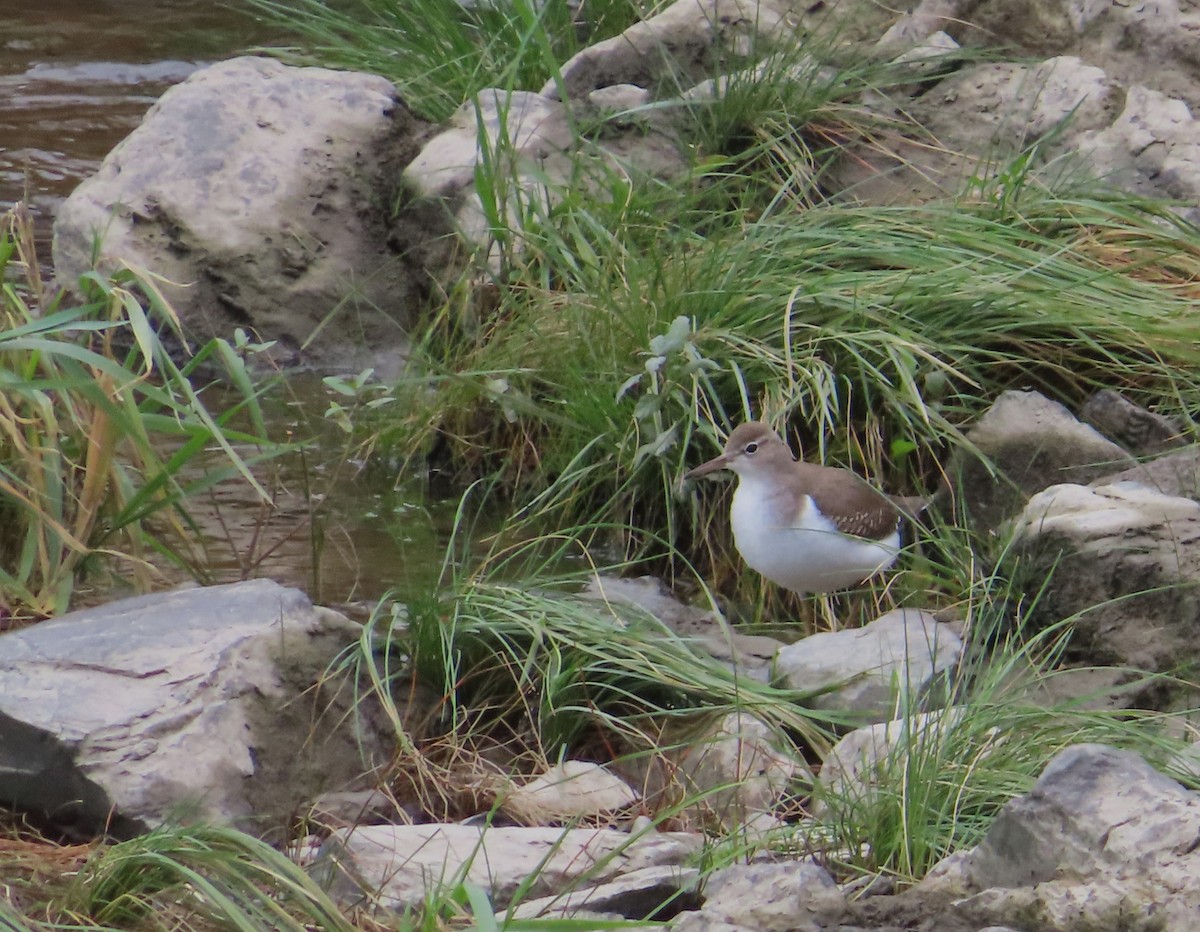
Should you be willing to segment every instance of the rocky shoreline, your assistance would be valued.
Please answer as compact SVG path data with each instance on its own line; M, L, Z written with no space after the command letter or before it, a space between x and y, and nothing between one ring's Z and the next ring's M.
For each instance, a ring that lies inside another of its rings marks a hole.
M732 631L718 613L677 602L656 580L597 579L583 596L607 611L644 613L659 637L743 680L810 694L806 708L841 718L836 747L788 754L788 739L749 710L717 720L670 759L669 779L613 761L565 759L541 773L484 781L486 805L464 822L440 822L382 778L412 757L383 706L343 660L362 628L267 580L144 596L0 635L0 799L64 836L127 838L173 821L211 820L285 843L299 823L310 831L288 851L345 904L404 914L447 882L476 884L513 915L671 920L679 930L1191 930L1200 902L1194 883L1200 796L1127 751L1085 742L1059 751L1030 790L1015 794L977 844L948 857L913 888L896 894L885 878L847 879L832 858L785 857L778 842L798 821L879 790L876 776L914 747L959 724L955 679L981 658L967 619L904 607L861 627L786 643ZM821 183L824 196L887 204L930 200L977 178L979 190L1002 190L1016 155L1027 175L1079 172L1200 217L1200 135L1189 109L1200 103L1195 44L1200 14L1170 2L1142 4L926 0L901 13L864 0L792 5L780 0L678 0L656 15L562 63L560 77L538 91L487 90L441 127L415 117L385 79L243 57L205 69L170 91L64 206L55 227L55 270L64 283L89 269L98 233L101 263L151 269L194 337L253 329L283 366L401 371L413 323L470 253L498 263L491 216L520 231L518 203L552 205L570 185L592 183L581 163L667 180L687 174L689 140L678 112L721 95L740 72L713 79L724 63L770 68L782 48L841 36L905 74L904 96L865 94L858 103L890 130L887 148L849 147ZM1034 392L1006 391L965 436L997 469L964 455L949 466L980 535L1015 527L1014 545L1031 579L1056 585L1028 593L1031 631L1073 619L1074 634L1050 695L1029 700L1168 714L1196 708L1197 689L1178 673L1193 665L1200 571L1200 469L1182 426L1103 391L1076 415ZM514 190L485 205L475 177L504 139ZM743 861L705 875L697 867L713 833L743 838ZM821 67L801 53L786 60L797 81L811 80ZM668 826L645 818L674 790L680 791ZM1191 781L1200 768L1184 756L1170 762L1174 776ZM598 126L584 152L575 126Z

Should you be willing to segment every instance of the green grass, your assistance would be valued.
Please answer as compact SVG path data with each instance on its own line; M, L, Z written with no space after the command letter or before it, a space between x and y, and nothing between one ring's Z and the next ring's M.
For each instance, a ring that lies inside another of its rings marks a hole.
M132 840L102 848L93 855L66 890L60 907L65 914L77 916L102 927L221 928L244 930L318 928L336 931L356 928L350 920L299 866L266 844L231 828L191 826L159 828Z
M1032 387L1074 406L1101 386L1168 413L1184 413L1200 401L1193 302L1200 236L1162 206L1099 190L1074 178L1039 176L1035 149L1013 154L993 174L967 180L959 195L920 205L879 206L826 197L824 181L852 143L884 150L903 126L871 115L857 101L864 91L885 92L906 78L892 66L855 61L844 49L811 41L731 79L715 100L653 102L642 114L670 115L690 156L683 174L667 180L640 177L594 157L606 124L579 126L581 159L567 185L541 177L539 190L519 196L534 175L517 176L502 135L481 157L475 184L493 231L418 333L408 376L397 385L362 388L377 409L356 419L367 444L422 470L429 456L463 484L488 477L531 533L554 527L641 528L615 543L630 559L679 548L724 590L757 597L757 581L740 578L713 485L680 491L679 476L718 449L723 434L741 420L759 416L790 426L792 444L810 458L854 467L895 492L931 491L939 480L938 463L963 442L962 433L1006 387ZM554 21L526 18L521 58L552 74L559 36ZM504 87L537 87L505 73Z
M0 513L4 518L0 542L0 603L17 616L41 616L65 612L80 581L107 566L146 588L157 576L154 564L166 562L203 576L203 548L185 510L187 500L224 480L237 476L267 497L249 470L254 459L275 455L281 448L268 444L256 392L243 360L225 340L210 341L179 365L170 357L164 338L180 338L178 322L148 272L127 268L107 277L91 272L80 278L77 300L50 293L40 280L31 225L20 206L0 220ZM192 382L205 367L219 373L229 392L223 412L210 413ZM187 465L212 448L223 457L189 482L180 478Z
M1018 209L981 198L914 207L830 206L795 216L778 213L702 231L651 203L635 210L643 191L598 208L571 198L526 236L528 268L505 292L498 313L466 336L445 316L424 335L411 380L392 390L406 416L383 425L383 442L418 460L441 438L443 466L464 479L498 477L517 511L538 526L623 525L656 530L726 582L735 563L711 484L680 492L681 474L719 449L723 431L756 415L790 425L793 445L811 458L855 467L893 491L931 491L940 478L935 465L962 442L962 433L1003 389L1033 387L1075 406L1098 387L1114 388L1165 413L1186 413L1200 397L1193 303L1198 237L1162 209L1110 198L1056 195L1032 185ZM644 552L627 538L630 556ZM601 256L586 263L568 256Z
M394 82L413 111L431 121L443 120L482 89L499 86L537 90L556 73L556 65L581 48L580 36L586 34L592 42L619 33L649 9L632 0L604 0L580 5L578 22L565 0L552 0L540 5L482 3L462 4L448 0L349 0L335 3L321 0L243 0L252 11L300 36L300 45L271 50L288 60L376 73Z

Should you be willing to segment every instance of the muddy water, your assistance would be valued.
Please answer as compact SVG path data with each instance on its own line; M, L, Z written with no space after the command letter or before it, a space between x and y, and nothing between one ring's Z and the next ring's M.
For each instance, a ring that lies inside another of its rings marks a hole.
M358 459L357 441L321 417L330 397L318 377L300 376L269 392L263 400L263 412L277 439L305 439L310 441L301 451L258 466L254 472L269 501L243 481L228 481L192 501L188 510L202 532L206 569L215 583L264 576L297 586L323 604L371 603L391 591L401 600L436 588L458 497L432 495L423 476L394 474L377 462L368 467ZM207 457L190 465L180 478L185 485L209 468L227 468L228 462L214 449ZM205 402L214 409L225 407L221 394L209 394ZM239 449L242 456L252 459L257 450Z
M3 0L0 18L0 212L20 198L34 208L42 262L48 262L51 225L56 210L72 189L95 169L108 151L134 128L159 95L203 65L282 38L275 27L264 26L221 0ZM357 473L336 436L321 432L328 439L305 453L262 470L259 478L274 500L268 508L242 483L228 483L194 505L213 582L265 575L302 588L327 603L375 599L394 585L402 591L429 587L436 579L454 503L428 500L417 481L396 483L389 475ZM311 425L328 403L318 382L291 393L289 403L274 406L277 435L307 436L298 421ZM307 409L307 418L295 419L287 412L298 403Z
M48 242L51 217L63 199L137 123L161 93L205 63L224 58L273 38L269 30L248 16L215 0L5 0L0 18L0 210L24 198L38 214L40 236Z

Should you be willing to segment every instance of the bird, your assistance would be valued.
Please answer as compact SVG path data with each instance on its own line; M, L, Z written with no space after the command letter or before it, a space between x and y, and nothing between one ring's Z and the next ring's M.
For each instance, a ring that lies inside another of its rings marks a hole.
M738 475L738 485L732 500L730 515L735 545L746 564L775 584L803 595L827 593L859 584L891 566L900 552L900 518L915 519L928 504L927 498L887 496L851 470L797 460L784 440L767 424L756 421L740 424L730 435L721 454L684 474L686 479L695 479L724 468Z

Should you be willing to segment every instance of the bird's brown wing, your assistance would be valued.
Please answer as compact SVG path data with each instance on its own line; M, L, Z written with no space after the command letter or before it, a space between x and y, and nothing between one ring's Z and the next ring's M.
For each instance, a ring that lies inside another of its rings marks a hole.
M869 540L881 540L896 531L901 511L892 499L869 484L850 470L804 463L807 490L823 514L843 533Z

